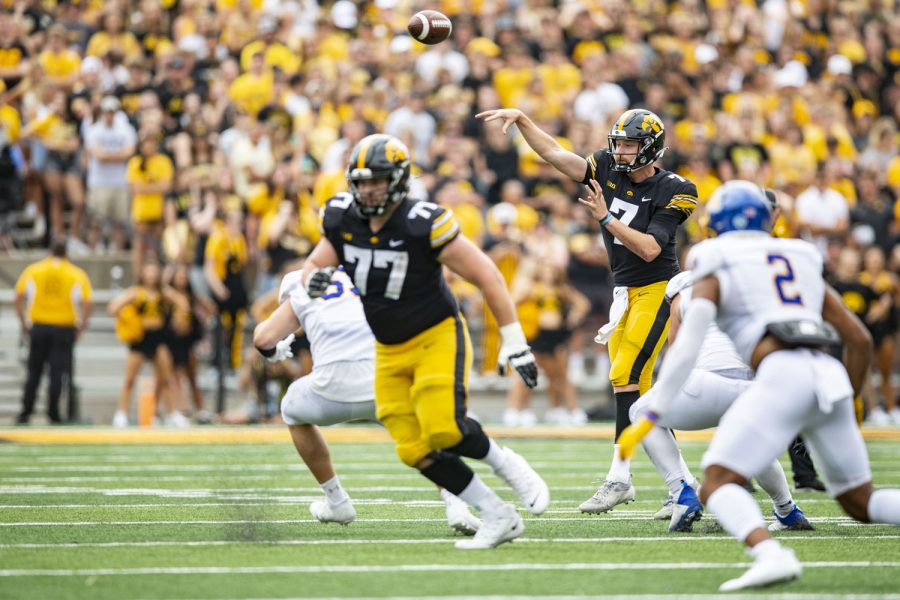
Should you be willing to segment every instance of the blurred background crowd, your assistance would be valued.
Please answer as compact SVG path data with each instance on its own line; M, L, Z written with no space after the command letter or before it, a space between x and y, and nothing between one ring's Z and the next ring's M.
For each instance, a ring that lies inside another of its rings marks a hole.
M317 211L330 196L346 189L344 166L353 144L369 133L386 132L406 141L414 159L411 195L452 207L465 234L489 252L509 282L544 373L551 407L541 416L551 422L578 424L587 418L580 405L608 386L604 348L590 341L607 314L613 288L597 224L575 200L582 190L539 159L520 139L473 118L481 109L519 107L567 148L584 155L604 146L613 119L630 106L651 109L666 123L668 150L660 165L696 182L701 204L725 179L744 178L776 190L781 211L775 234L810 239L823 251L832 282L873 331L878 351L868 416L876 424L900 423L892 382L900 267L900 158L897 151L900 110L900 23L893 0L497 0L394 0L317 2L304 0L0 0L0 247L5 253L46 245L52 234L67 234L71 258L128 251L135 285L154 290L174 283L190 304L163 300L161 324L179 331L178 352L192 347L214 328L223 334L219 363L238 370L244 365L248 387L261 368L240 334L273 309L280 274L306 255L319 238ZM470 286L453 281L478 341L478 377L490 379L499 343L496 326ZM449 41L427 48L405 33L410 14L425 8L441 10L454 21ZM512 382L505 419L510 425L535 423L527 392ZM704 236L702 206L684 228L683 248ZM302 361L281 368L291 378L310 366ZM187 380L197 358L178 356ZM200 394L193 386L180 385L175 395Z

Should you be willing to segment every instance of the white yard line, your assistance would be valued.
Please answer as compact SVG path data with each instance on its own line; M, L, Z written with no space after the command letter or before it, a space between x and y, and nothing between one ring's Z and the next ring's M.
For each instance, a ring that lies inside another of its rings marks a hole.
M730 600L758 600L762 598L769 600L900 600L900 594L829 594L817 593L747 594L671 594L659 593L657 594L611 595L501 595L479 595L477 600L590 600L594 599L613 600L657 600L662 597L668 600L721 600L726 598ZM473 596L394 596L392 597L379 597L379 600L472 600ZM286 598L278 596L269 598L257 597L244 600L371 600L372 597L302 597ZM149 598L139 600L158 600ZM183 599L187 600L202 600L200 599Z
M28 527L105 526L109 525L124 526L169 525L247 524L295 524L320 523L314 519L271 519L219 520L210 519L206 520L172 520L134 521L79 521L75 522L55 521L8 522L0 523L0 527ZM579 522L583 523L591 521L650 521L654 519L649 514L645 516L612 517L607 519L590 516L560 517L527 517L527 522ZM357 523L390 523L445 522L445 518L363 518L353 521ZM858 525L848 517L822 517L811 520L815 523L829 523Z
M354 573L433 572L554 571L650 571L665 570L734 569L750 567L751 563L694 562L690 563L521 563L499 564L434 564L412 565L372 565L368 566L340 565L306 566L297 565L281 566L237 567L147 567L112 569L0 569L0 577L37 577L54 576L61 577L157 575L218 575L241 574L285 574ZM847 561L803 562L805 569L828 568L860 569L879 568L900 568L900 562Z
M0 544L0 549L45 549L90 548L155 547L181 546L192 547L257 545L274 546L357 545L378 545L451 544L459 538L445 537L443 538L409 539L352 539L248 541L231 540L159 541L63 543L38 543ZM594 544L609 543L683 542L706 541L733 543L733 539L724 534L719 536L665 536L643 537L600 537L578 538L517 538L515 543ZM790 543L842 540L893 540L900 539L900 535L870 536L857 536L850 538L845 536L812 535L801 537L789 537Z

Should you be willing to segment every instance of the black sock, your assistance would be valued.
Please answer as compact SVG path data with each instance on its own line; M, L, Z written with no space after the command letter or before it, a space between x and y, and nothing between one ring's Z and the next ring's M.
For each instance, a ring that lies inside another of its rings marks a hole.
M629 413L631 406L640 398L640 391L629 391L625 392L614 392L616 404L616 431L615 438L618 439L624 429L631 424Z
M465 417L459 424L464 438L455 446L443 450L445 451L460 456L481 460L487 456L490 446L490 442L478 421Z
M428 455L435 462L420 471L424 476L437 485L447 490L454 495L458 495L467 487L474 477L474 472L456 455L441 451L435 451Z

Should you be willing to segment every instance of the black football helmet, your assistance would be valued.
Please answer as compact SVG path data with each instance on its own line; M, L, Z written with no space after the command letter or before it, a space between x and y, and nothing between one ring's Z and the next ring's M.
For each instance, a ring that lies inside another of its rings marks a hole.
M350 192L361 215L368 217L383 214L390 203L398 203L406 198L409 188L410 166L410 154L406 145L395 137L384 134L373 134L362 139L352 150L349 159L346 174ZM388 189L384 197L376 204L367 204L362 201L356 184L361 181L384 179L388 181Z
M665 128L660 118L651 111L643 109L631 109L620 115L614 124L608 136L610 166L613 171L624 172L630 172L652 164L657 160L662 157L666 149L665 144ZM634 159L629 163L621 163L616 160L614 154L616 145L619 140L634 140L641 143Z

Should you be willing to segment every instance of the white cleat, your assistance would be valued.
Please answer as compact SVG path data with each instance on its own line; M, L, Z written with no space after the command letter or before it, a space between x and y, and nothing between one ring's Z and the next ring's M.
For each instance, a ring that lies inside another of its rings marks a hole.
M112 424L113 428L127 428L129 425L127 414L123 411L117 410L113 417Z
M348 499L336 505L331 505L325 500L316 500L311 503L309 509L313 517L323 523L338 523L343 525L347 525L356 519L356 512L351 502Z
M165 423L167 426L179 428L185 428L190 427L191 423L189 419L182 414L182 413L178 411L174 411L166 416Z
M740 577L724 582L719 588L720 592L735 591L750 588L758 588L799 579L802 573L802 566L791 549L778 545L775 549L758 556L751 567Z
M619 504L626 504L634 501L635 497L635 491L633 486L630 481L626 483L617 482L606 480L594 495L579 506L580 512L596 514L607 512Z
M471 513L467 504L456 496L448 493L444 497L447 521L450 528L459 533L466 536L474 536L479 529L482 523L480 519Z
M455 547L459 549L490 549L519 537L524 531L524 523L518 512L512 505L506 504L501 511L494 515L484 517L478 530L474 537L456 542Z
M656 520L671 520L672 515L674 511L675 498L670 494L665 502L661 508L654 514L653 519Z
M546 511L550 503L549 489L546 483L528 463L524 458L508 448L502 449L506 455L506 460L502 467L493 472L512 488L528 511L535 515L539 515Z

